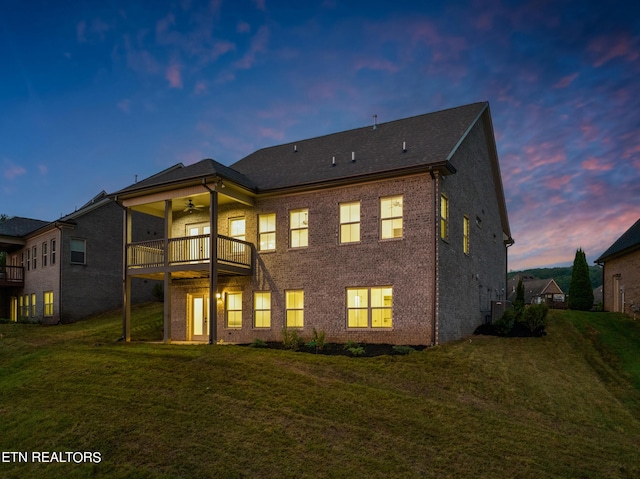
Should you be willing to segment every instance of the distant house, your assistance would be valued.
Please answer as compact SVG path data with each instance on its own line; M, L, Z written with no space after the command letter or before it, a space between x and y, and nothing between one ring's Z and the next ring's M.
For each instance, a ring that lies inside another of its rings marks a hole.
M52 222L16 217L10 218L0 224L0 250L4 259L0 267L0 316L14 321L22 319L50 324L75 321L91 314L119 307L122 296L122 209L102 192L77 211ZM161 228L153 228L158 222L151 218L140 218L136 237L141 240L161 236ZM151 286L142 280L137 282L133 290L132 301L151 300Z
M640 310L640 219L617 239L595 262L603 266L603 306L605 311L616 312L625 312L629 314L633 314Z
M284 328L309 338L313 330L325 332L327 341L429 345L450 341L470 334L490 314L492 300L505 300L507 247L512 242L488 103L475 104L262 149L228 167L209 159L190 165L178 164L113 194L124 210L126 264L123 279L125 285L123 329L125 337L131 337L130 283L134 278L163 279L165 295L164 341L195 341L247 343L256 339L281 341ZM129 233L136 223L135 212L163 219L164 235L150 240L137 242Z
M546 304L549 308L562 309L566 309L566 296L554 279L540 279L532 277L522 277L525 294L525 304ZM516 289L520 276L515 276L509 280L509 299L512 303L515 298Z

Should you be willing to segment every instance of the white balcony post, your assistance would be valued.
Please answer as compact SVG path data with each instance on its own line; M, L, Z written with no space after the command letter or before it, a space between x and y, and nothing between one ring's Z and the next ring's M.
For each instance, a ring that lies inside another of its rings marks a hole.
M131 229L132 231L132 221L129 207L125 207L123 210L123 267L122 271L123 277L123 332L122 337L126 342L130 342L131 318L131 281L128 272L128 246L132 240Z
M165 270L164 275L164 328L163 339L164 343L171 343L171 310L172 286L171 273L167 270L170 260L169 239L172 228L172 199L165 200L164 237L164 266Z

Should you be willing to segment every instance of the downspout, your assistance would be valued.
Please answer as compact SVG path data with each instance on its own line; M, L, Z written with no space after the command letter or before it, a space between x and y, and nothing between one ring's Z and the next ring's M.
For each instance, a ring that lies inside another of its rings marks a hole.
M433 228L434 237L433 252L434 257L433 258L433 287L432 310L432 328L431 345L433 346L437 344L437 337L436 339L437 330L436 326L437 316L438 286L438 241L440 233L439 228L440 223L439 216L439 208L437 182L438 177L435 173L432 167L429 167L429 172L433 182L432 189L433 193L434 217L434 222L435 228Z
M122 291L123 303L126 303L126 290L127 258L126 260L127 252L127 243L126 238L127 236L126 231L123 231L123 252L122 265L123 269L122 278ZM125 341L127 336L126 331L127 318L126 309L126 304L123 304L122 332L122 336L117 339L117 341ZM114 197L114 202L122 209L124 214L126 208L118 200L117 196ZM127 222L123 220L123 228L127 229L126 228Z
M59 325L62 321L62 303L63 305L62 296L62 289L63 291L62 282L62 263L63 253L62 255L63 247L63 232L57 221L54 223L54 227L59 230L60 234L59 240L60 246L60 254L58 260L58 302L59 306L58 311L59 318L58 323Z

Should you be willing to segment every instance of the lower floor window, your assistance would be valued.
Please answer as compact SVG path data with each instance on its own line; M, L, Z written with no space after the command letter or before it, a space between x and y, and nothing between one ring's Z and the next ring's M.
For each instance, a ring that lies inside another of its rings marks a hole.
M36 317L36 294L34 293L32 293L31 298L31 317Z
M49 317L53 316L53 293L54 292L50 291L48 292L44 292L44 316Z
M271 328L271 292L254 292L254 326L257 328Z
M226 293L226 305L227 323L227 327L232 328L242 328L242 294L243 293L239 292Z
M302 328L304 324L304 290L290 290L286 292L286 327Z
M392 327L392 286L382 287L347 288L347 324L349 328L388 328Z

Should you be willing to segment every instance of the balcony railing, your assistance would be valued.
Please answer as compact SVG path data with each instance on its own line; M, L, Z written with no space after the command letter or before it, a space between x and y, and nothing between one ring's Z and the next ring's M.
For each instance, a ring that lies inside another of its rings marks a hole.
M168 255L167 266L207 263L210 261L209 234L168 239ZM153 240L133 243L127 245L127 268L159 268L165 266L165 240ZM228 265L248 269L252 269L252 244L247 242L218 234L217 249L217 262Z
M0 286L22 286L24 283L24 267L18 266L2 265L0 268Z

